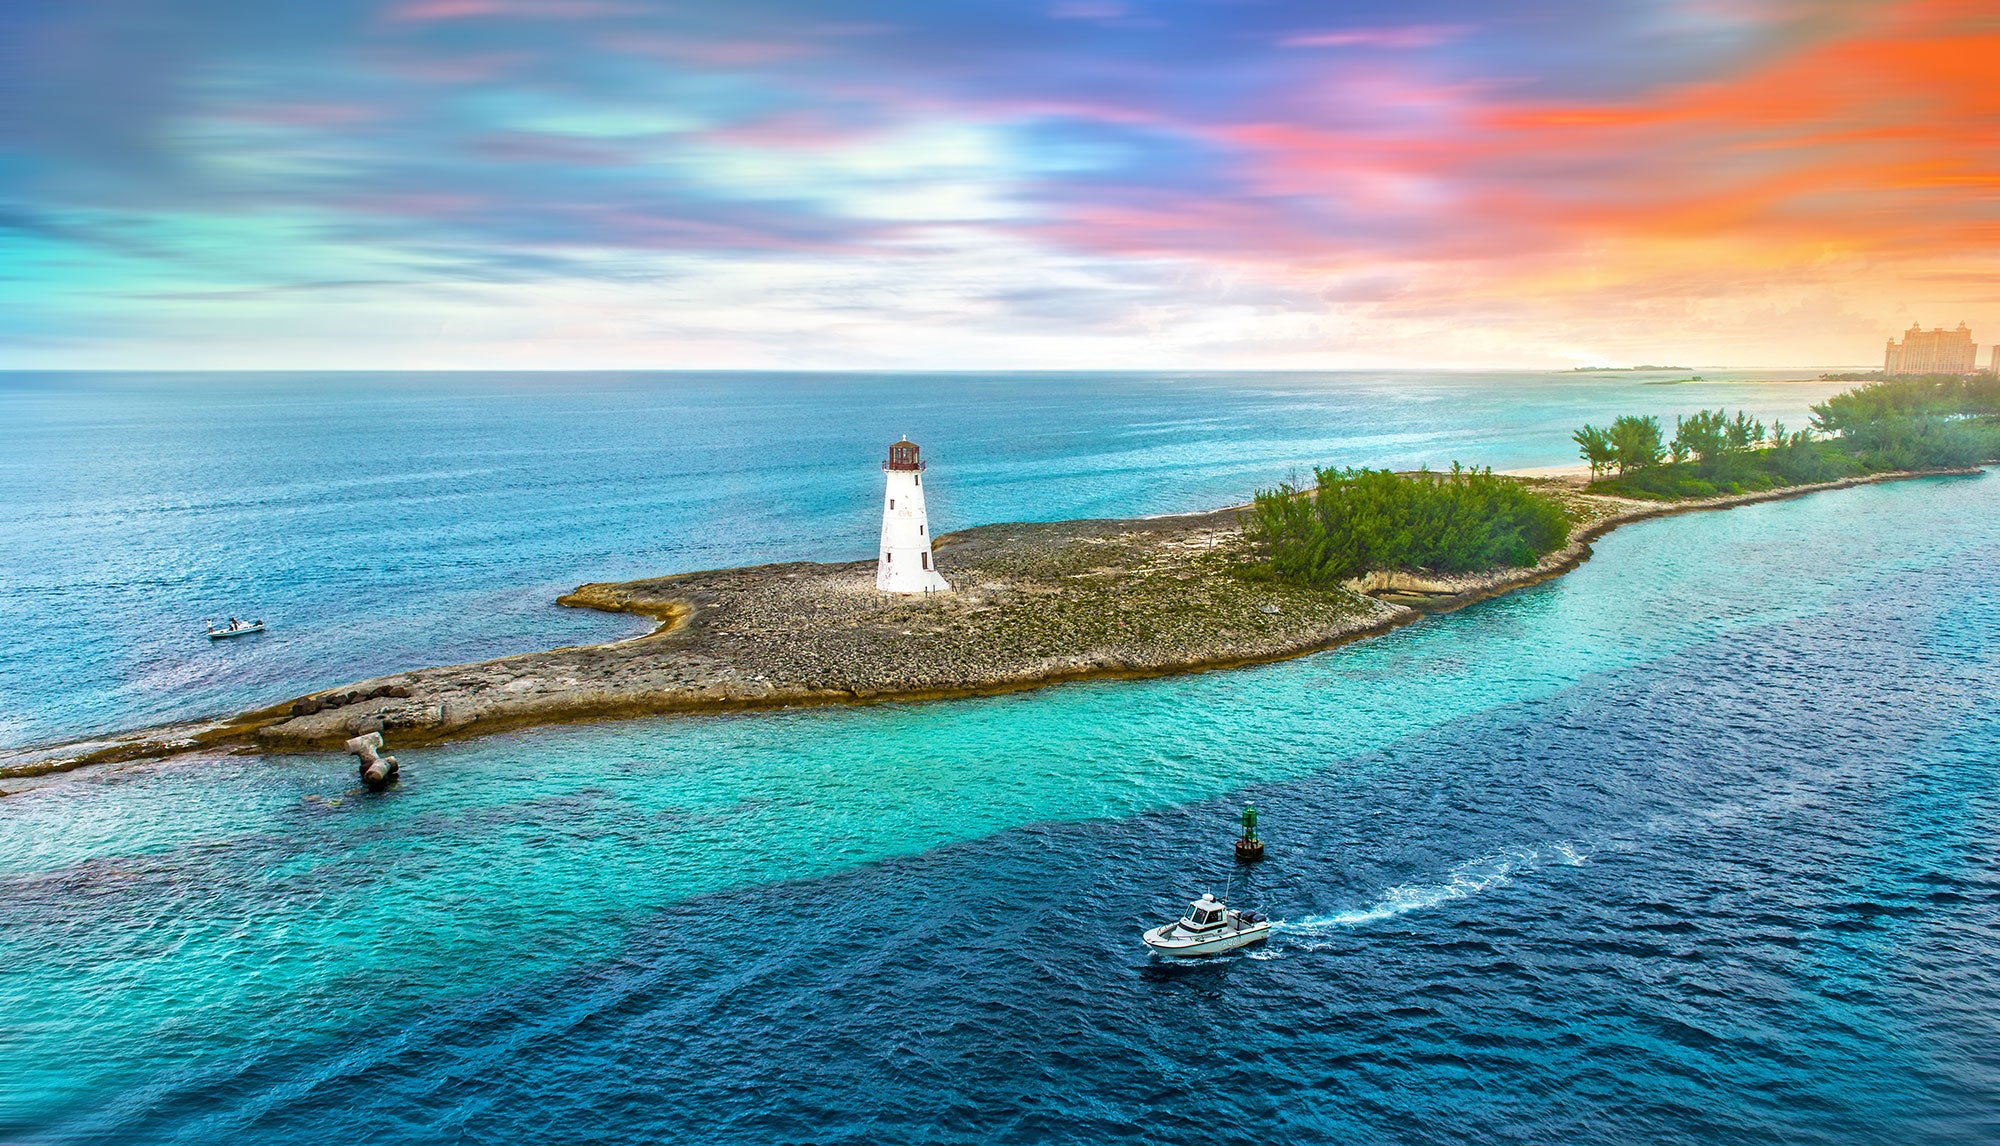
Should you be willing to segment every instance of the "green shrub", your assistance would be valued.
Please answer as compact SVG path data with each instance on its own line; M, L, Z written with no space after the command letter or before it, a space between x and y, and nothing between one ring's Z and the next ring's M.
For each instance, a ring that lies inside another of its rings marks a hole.
M1990 373L1970 376L1950 375L1924 375L1879 381L1840 393L1813 407L1815 427L1823 433L1844 434L1882 420L1923 415L2000 415L2000 378Z
M1671 500L1716 496L1721 490L1712 482L1701 477L1697 467L1689 463L1670 463L1594 482L1589 487L1591 492L1646 499Z
M1815 441L1807 431L1798 431L1788 437L1781 437L1780 444L1765 452L1764 465L1778 478L1781 485L1806 484L1837 480L1861 472L1862 467L1852 455L1834 443Z
M1282 578L1309 585L1328 586L1372 570L1393 569L1456 573L1532 564L1567 539L1569 520L1560 505L1486 469L1466 469L1454 463L1451 473L1403 475L1381 469L1315 469L1315 487L1303 491L1287 486L1258 493L1252 508L1252 535L1266 548L1271 568Z
M1853 424L1843 431L1843 440L1870 470L1913 470L1963 467L1990 459L1992 443L1985 427L1936 416L1891 416L1889 415Z

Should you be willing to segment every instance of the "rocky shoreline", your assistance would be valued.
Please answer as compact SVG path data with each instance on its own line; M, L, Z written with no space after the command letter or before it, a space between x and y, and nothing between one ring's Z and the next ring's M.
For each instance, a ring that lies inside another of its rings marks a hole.
M988 525L940 536L934 552L954 591L916 597L887 597L873 588L873 562L778 564L582 586L558 600L564 605L645 615L662 623L642 637L386 675L219 720L192 722L0 755L0 779L42 775L93 764L165 757L199 750L276 751L338 748L348 737L379 730L396 748L544 724L674 713L968 696L1091 678L1152 676L1237 666L1305 655L1560 575L1589 557L1591 541L1624 523L1670 514L1724 508L1875 482L1934 475L1895 473L1699 501L1649 502L1586 493L1574 479L1517 478L1563 502L1574 522L1567 545L1531 566L1455 578L1385 571L1331 590L1314 590L1242 574L1253 550L1242 529L1240 508L1170 517Z

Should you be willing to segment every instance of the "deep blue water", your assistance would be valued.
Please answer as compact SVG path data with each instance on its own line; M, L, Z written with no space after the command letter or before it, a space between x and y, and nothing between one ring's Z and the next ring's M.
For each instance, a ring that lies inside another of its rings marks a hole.
M1099 682L978 700L553 728L403 753L407 782L387 799L362 798L334 757L225 758L93 773L0 799L0 1140L33 1142L914 1141L1293 1141L2000 1142L2000 474L1862 488L1626 527L1566 578L1331 653L1258 668L1137 682ZM1269 945L1189 967L1151 961L1136 936L1194 893L1225 889L1283 921ZM1227 844L1243 801L1262 808L1270 859L1237 876Z

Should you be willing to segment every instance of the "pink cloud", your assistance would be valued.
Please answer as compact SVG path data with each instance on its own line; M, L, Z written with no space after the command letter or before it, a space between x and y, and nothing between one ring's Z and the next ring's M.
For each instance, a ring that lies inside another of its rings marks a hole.
M1063 202L1060 216L1037 226L1044 239L1116 256L1182 255L1292 269L1373 257L1481 264L1501 279L1517 273L1537 291L1588 291L1605 281L1653 281L1668 293L1768 275L1807 274L1833 257L1875 259L1880 266L1960 270L2000 245L2000 171L1991 158L2000 101L1991 63L2000 57L2000 27L1980 29L1967 18L1982 6L1962 0L1908 0L1841 34L1813 39L1720 74L1619 99L1518 100L1503 88L1432 84L1421 77L1377 70L1358 88L1350 76L1318 102L1341 112L1323 125L1278 118L1172 127L1231 150L1240 198L1162 186L1138 205ZM1326 33L1321 44L1383 43L1376 31Z
M860 126L837 118L823 111L815 109L784 112L719 127L703 133L703 138L719 143L738 146L784 148L817 147L853 142L876 135L881 129L875 125Z
M1470 25L1410 25L1408 26L1350 29L1298 34L1280 40L1281 46L1293 48L1320 48L1365 47L1408 50L1436 47L1460 38L1474 30Z
M419 23L488 17L570 19L627 14L636 11L631 6L599 0L405 0L384 12L390 22Z

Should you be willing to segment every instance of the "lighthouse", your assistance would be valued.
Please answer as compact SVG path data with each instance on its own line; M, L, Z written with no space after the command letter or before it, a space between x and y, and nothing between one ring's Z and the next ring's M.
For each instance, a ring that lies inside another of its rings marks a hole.
M891 445L883 468L887 477L876 585L879 591L898 593L924 593L949 590L950 586L934 568L921 478L926 466L919 458L919 447L905 438Z

